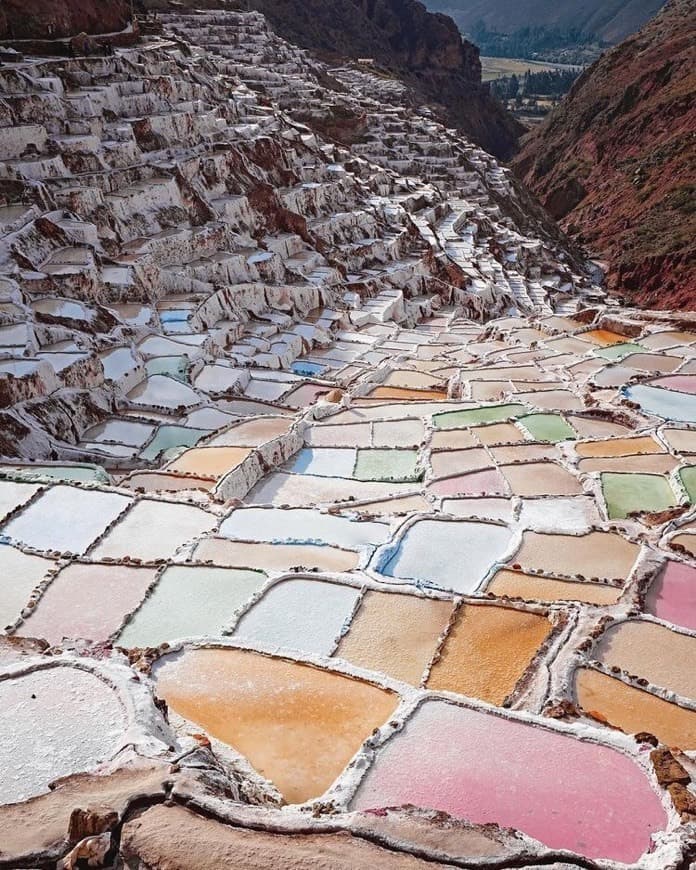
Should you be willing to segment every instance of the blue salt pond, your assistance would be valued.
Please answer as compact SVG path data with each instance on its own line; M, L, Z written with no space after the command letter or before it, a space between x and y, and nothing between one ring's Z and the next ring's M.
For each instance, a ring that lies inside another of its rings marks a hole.
M316 376L326 371L326 366L321 364L307 361L297 360L292 364L291 369L292 372L298 375L305 376Z
M341 633L343 626L347 624L360 596L360 589L311 579L292 579L276 584L241 619L233 634L242 640L274 647L283 647L321 655L330 655Z
M637 403L647 413L664 419L682 422L696 422L696 395L665 390L657 387L641 384L626 388L624 393L629 400Z
M386 554L387 559L375 568L384 576L419 582L458 592L469 593L475 590L497 560L501 559L510 547L513 534L507 526L481 522L467 522L428 520L420 520L409 528L393 552ZM378 558L383 561L385 553Z

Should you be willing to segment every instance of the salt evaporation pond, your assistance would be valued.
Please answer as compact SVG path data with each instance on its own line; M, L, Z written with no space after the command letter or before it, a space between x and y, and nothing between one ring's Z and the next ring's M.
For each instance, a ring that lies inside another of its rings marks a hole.
M667 390L644 384L640 384L626 388L625 394L629 400L637 403L642 409L646 413L668 420L691 423L696 422L696 395Z
M3 533L16 541L43 551L53 550L82 554L131 503L130 499L116 493L84 489L61 485L50 488L2 528Z
M12 678L0 677L0 707L11 726L0 745L0 802L7 803L23 800L48 790L48 784L58 777L88 770L109 759L119 749L126 727L125 712L116 694L105 682L84 670L72 667L55 666ZM79 739L75 739L75 728L79 726Z
M394 551L376 570L388 577L420 582L459 592L473 592L496 560L502 558L512 541L512 533L506 526L480 522L422 520L417 522L408 529Z
M187 650L180 654L166 657L153 668L158 692L177 713L243 754L260 774L273 782L289 803L299 803L318 797L326 791L374 729L385 723L397 708L398 696L362 681L302 664L241 650L208 648Z
M669 561L654 582L646 598L647 610L659 618L691 630L696 630L696 568L679 562Z
M235 612L262 586L266 576L260 571L236 570L232 568L181 566L174 565L166 569L151 594L142 604L120 634L118 641L119 645L129 647L157 646L162 643L186 637L219 635L232 622Z
M666 827L666 814L649 781L634 761L616 750L499 716L439 701L424 702L404 728L380 750L375 763L365 777L352 804L357 810L411 804L434 808L477 823L494 823L514 827L556 849L568 849L591 858L606 858L629 863L636 861L650 846L650 836Z
M340 635L342 627L347 624L359 597L359 588L308 579L292 579L274 585L241 619L234 632L236 638L271 648L285 648L299 650L307 654L330 655Z

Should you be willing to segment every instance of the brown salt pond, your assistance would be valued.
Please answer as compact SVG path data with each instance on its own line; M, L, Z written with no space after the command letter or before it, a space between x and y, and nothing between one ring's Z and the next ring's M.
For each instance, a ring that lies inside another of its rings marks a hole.
M587 714L631 734L646 732L654 735L662 742L670 746L676 746L686 751L696 749L696 712L678 706L642 690L628 685L620 680L591 669L579 669L575 676L575 690L578 703Z
M625 580L639 555L639 546L628 541L618 535L606 532L593 532L579 536L547 534L526 531L523 535L522 545L512 562L526 571L535 570L562 576L577 575L592 578Z
M471 430L476 437L484 446L524 442L527 438L513 423L502 423L494 423L490 425L477 427Z
M342 639L335 655L363 668L380 672L415 685L419 685L425 669L435 651L439 637L445 629L453 609L453 602L449 600L436 600L416 596L368 591L365 595L348 633Z
M403 401L432 400L443 400L447 399L447 393L440 390L416 389L384 386L386 387L377 387L371 391L367 400L363 399L354 400L354 405L360 405L370 400L397 399Z
M534 462L518 465L501 466L500 470L508 482L514 495L523 496L552 495L575 495L583 492L581 484L570 472L553 462Z
M446 639L440 657L433 666L427 684L430 689L451 691L500 705L513 690L552 629L551 623L543 615L492 605L463 604L459 610L455 622Z
M152 492L172 492L190 490L211 490L215 485L215 479L190 475L169 474L165 472L156 472L136 472L121 481L119 485L135 491Z
M493 463L487 451L482 448L471 448L473 449L447 451L439 453L432 453L430 462L434 478L451 476L492 467Z
M158 693L178 714L201 727L210 735L233 747L245 756L258 772L273 782L289 803L299 803L318 797L326 791L374 729L385 723L394 712L399 701L399 696L362 681L309 666L241 650L205 648L187 650L181 654L165 657L153 669Z
M650 683L667 689L688 698L696 698L696 637L692 637L647 620L631 620L609 627L595 649L594 657L611 667L618 667L627 672L647 679Z
M622 590L616 587L597 583L560 580L503 569L496 574L486 590L498 596L553 602L558 601L579 601L592 604L603 605L615 604L621 595Z
M596 472L616 472L620 473L631 472L647 474L668 474L679 465L679 461L669 454L642 454L630 456L620 456L601 458L593 458L581 459L578 465L578 470L585 473Z
M342 572L350 571L357 567L360 555L356 552L325 545L242 542L213 537L203 539L196 547L194 556L198 560L203 561L210 560L216 564L229 567L254 567L266 571L287 571L296 567Z

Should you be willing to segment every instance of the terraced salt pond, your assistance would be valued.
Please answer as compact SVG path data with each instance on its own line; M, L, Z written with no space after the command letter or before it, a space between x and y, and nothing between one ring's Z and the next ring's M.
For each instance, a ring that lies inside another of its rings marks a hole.
M125 712L116 694L104 681L86 671L71 667L56 666L14 677L0 673L0 700L4 714L13 724L12 733L0 745L0 761L4 772L0 785L0 799L4 803L22 800L47 791L49 784L57 778L96 767L99 763L107 761L121 746L124 741L127 724ZM75 712L80 709L80 740L71 739L75 729Z
M232 649L194 649L165 659L156 667L155 675L158 692L177 713L243 754L260 774L273 783L289 803L299 803L319 796L326 791L371 732L389 719L398 704L398 696L364 682L290 661Z
M636 763L621 752L596 744L580 741L565 734L484 712L439 701L424 702L405 727L381 748L375 763L362 782L352 805L356 810L411 803L435 808L480 823L495 822L516 827L554 849L568 849L593 858L608 858L629 863L637 860L650 846L650 833L660 831L667 821L661 803ZM563 777L556 775L559 758L563 758Z
M395 549L382 555L374 567L384 576L462 592L473 592L496 560L502 558L512 542L512 533L505 526L486 523L444 522L436 520L421 520L409 527Z

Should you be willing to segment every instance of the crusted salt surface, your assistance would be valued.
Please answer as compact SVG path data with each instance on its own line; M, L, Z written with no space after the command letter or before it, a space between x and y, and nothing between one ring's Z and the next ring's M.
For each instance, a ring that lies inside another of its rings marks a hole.
M69 667L55 667L14 676L0 674L0 699L5 716L11 727L0 745L0 756L4 773L0 785L0 800L5 803L23 800L47 790L50 782L59 777L92 768L110 758L120 747L127 724L125 712L119 699L111 687L91 673ZM76 718L79 714L79 739L75 739Z

